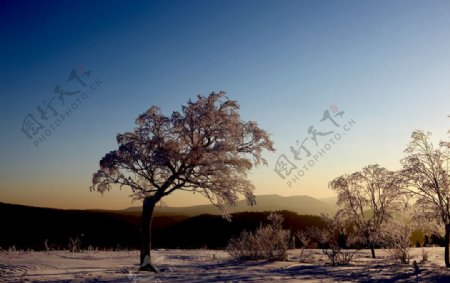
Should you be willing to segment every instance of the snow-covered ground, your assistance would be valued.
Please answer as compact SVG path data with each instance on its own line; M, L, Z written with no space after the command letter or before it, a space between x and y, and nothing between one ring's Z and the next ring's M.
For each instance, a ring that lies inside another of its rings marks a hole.
M67 251L37 252L23 252L17 251L0 253L0 282L158 282L266 282L270 281L275 282L415 282L417 278L411 265L401 265L396 263L382 250L377 250L378 259L371 259L369 250L358 251L351 266L330 266L319 250L307 250L314 253L311 263L298 263L299 250L293 250L289 252L289 260L284 262L266 262L262 261L240 262L232 260L226 252L213 250L159 250L152 253L153 262L160 268L161 272L157 274L138 272L138 251L86 251L79 253L71 253ZM425 248L429 253L429 262L420 263L419 282L450 282L450 272L443 266L443 248ZM422 248L412 249L412 260L421 261Z

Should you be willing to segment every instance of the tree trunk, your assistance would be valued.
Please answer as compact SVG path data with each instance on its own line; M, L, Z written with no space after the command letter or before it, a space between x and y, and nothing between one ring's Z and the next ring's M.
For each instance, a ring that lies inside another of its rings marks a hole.
M373 242L370 247L371 251L371 254L372 258L376 258L375 254L375 250Z
M450 224L446 224L445 227L445 238L444 236L445 253L444 258L446 267L449 268L450 266L449 251L449 247L450 229Z
M145 198L143 202L143 207L141 221L141 240L140 263L140 270L146 271L159 272L159 270L152 264L151 259L151 226L153 214L156 202L151 198Z

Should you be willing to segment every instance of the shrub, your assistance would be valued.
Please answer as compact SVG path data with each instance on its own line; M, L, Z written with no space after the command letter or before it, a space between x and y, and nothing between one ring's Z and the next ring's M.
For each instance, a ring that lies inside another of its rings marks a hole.
M321 229L315 227L309 230L309 235L321 245L323 254L326 255L332 265L348 265L351 261L358 250L357 249L349 250L344 248L350 245L357 245L361 243L361 238L356 235L345 236L345 227L342 221L336 215L333 219L326 216L321 216L326 226Z
M75 239L71 238L69 238L69 243L68 245L69 249L72 253L76 253L81 252L81 239L77 236Z
M96 251L98 251L98 247L95 247L91 245L89 245L87 249L87 251L91 252Z
M45 239L44 242L44 249L47 253L48 252L51 250L48 242L48 239Z
M306 232L302 231L301 232L297 232L296 235L302 245L299 257L299 261L303 263L306 262L308 262L311 258L312 254L310 253L305 253L305 250L308 246L311 241L311 239Z
M424 249L426 248L422 248L422 262L427 262L429 257L429 254L427 250Z
M261 225L254 233L245 231L241 233L239 237L234 239L231 239L226 249L233 258L247 260L254 260L263 259L272 261L277 260L286 260L290 236L290 231L282 229L283 218L280 214L272 213L268 216L269 224L263 226Z
M13 245L8 248L8 252L11 253L17 252L16 246L14 245Z
M412 244L410 238L412 230L407 224L403 224L394 222L389 224L383 231L383 244L387 251L394 260L399 260L401 264L408 264L410 257L410 248Z

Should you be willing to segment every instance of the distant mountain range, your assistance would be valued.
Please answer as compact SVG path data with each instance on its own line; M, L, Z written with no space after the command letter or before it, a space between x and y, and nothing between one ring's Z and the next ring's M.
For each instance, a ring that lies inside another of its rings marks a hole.
M245 200L238 201L236 206L231 208L231 213L244 212L252 212L271 211L288 210L301 215L319 215L322 213L329 214L333 214L337 211L336 198L332 197L322 199L318 199L304 195L286 197L274 194L270 195L256 195L256 206L249 206ZM212 204L209 205L200 205L184 207L177 207L157 206L155 209L155 216L165 216L182 215L190 217L205 214L220 215L220 210ZM131 207L122 211L122 212L132 214L140 213L142 209L141 207Z
M239 201L232 211L232 221L228 221L221 217L219 209L212 205L202 205L186 207L157 207L155 213L152 225L152 242L154 248L224 248L228 242L230 238L238 236L242 231L253 231L262 223L267 222L267 217L270 211L280 211L284 218L283 227L294 232L306 229L312 226L319 227L324 224L319 215L323 213L332 215L337 211L336 198L317 199L309 196L293 196L285 197L277 195L258 195L256 206L248 206L245 201ZM64 249L68 247L69 239L79 237L81 241L83 250L90 246L101 248L139 248L141 217L141 207L132 207L122 210L71 210L44 208L2 203L0 201L0 219L2 231L0 235L0 250L14 246L21 249L30 249L40 250L45 249L46 242L51 249Z
M320 226L324 224L318 214L334 211L333 205L307 196L283 197L274 195L257 196L257 206L249 207L243 200L232 210L232 221L228 221L221 217L218 209L211 205L206 205L186 207L158 207L153 218L152 229L152 243L154 248L224 248L228 242L230 238L238 236L243 230L250 231L254 230L262 223L266 222L269 211L280 210L284 218L283 226L293 232L305 229L312 226ZM69 239L80 238L83 250L90 246L101 248L139 248L141 217L139 207L113 211L109 210L71 210L44 208L2 203L0 201L0 219L2 230L0 234L0 249L7 249L13 246L20 249L27 249L44 250L47 244L50 249L64 249L68 247Z

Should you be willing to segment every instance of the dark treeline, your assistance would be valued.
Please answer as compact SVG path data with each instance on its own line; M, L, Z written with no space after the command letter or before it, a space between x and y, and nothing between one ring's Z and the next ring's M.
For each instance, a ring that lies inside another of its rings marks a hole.
M232 221L230 222L219 216L213 215L201 215L190 218L170 226L165 229L157 229L155 226L153 242L156 247L179 248L201 248L220 249L225 247L230 239L236 237L244 230L251 231L255 231L260 225L264 225L268 223L267 217L270 212L244 212L232 214ZM311 226L323 227L322 219L318 216L306 215L299 215L296 213L288 211L280 211L284 218L283 228L293 231L297 231L304 230Z
M0 248L7 249L13 246L17 249L45 250L45 239L49 249L68 249L69 239L79 237L81 241L81 248L86 249L90 246L101 249L138 249L140 245L140 214L123 211L103 211L65 210L33 207L0 203L0 211L2 226L0 237ZM206 214L192 217L184 216L169 216L159 215L154 218L152 226L154 230L152 242L154 248L201 248L220 249L225 247L230 239L238 236L243 230L254 231L261 225L267 224L269 212L242 212L232 214L232 221L230 222L217 215L210 215ZM288 211L280 211L284 219L283 228L291 230L293 236L297 230L298 232L314 226L321 228L324 224L320 216L302 215ZM442 237L431 235L425 239L426 244L443 245Z
M54 249L67 249L70 238L74 239L79 236L81 243L81 248L86 250L89 246L102 249L114 249L118 248L135 249L140 248L140 235L139 231L140 215L121 212L105 211L65 210L33 207L0 203L0 211L2 226L2 231L0 235L0 248L7 249L13 246L17 249L26 249L41 250L45 249L45 239L49 248ZM217 215L201 215L193 217L181 216L156 216L153 222L154 236L152 240L154 248L224 248L230 239L239 235L242 230L254 231L262 224L266 224L268 212L243 212L233 214L231 223ZM283 227L295 232L311 226L321 227L323 223L319 216L300 215L289 211L281 211L284 218Z
M2 226L2 231L0 234L0 246L4 249L14 245L18 249L28 249L41 250L45 247L44 242L47 238L50 249L67 249L70 238L80 237L83 249L90 245L94 247L105 248L116 247L118 244L123 247L133 247L138 245L139 241L139 235L137 226L138 220L136 217L104 212L93 212L78 210L65 210L31 207L18 205L4 204L0 204L0 211Z

